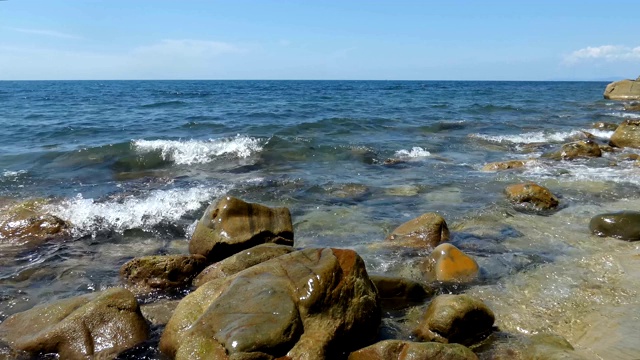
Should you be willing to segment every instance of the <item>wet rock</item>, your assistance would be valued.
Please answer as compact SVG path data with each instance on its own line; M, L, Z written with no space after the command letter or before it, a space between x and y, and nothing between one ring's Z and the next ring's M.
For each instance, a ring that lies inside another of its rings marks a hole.
M173 313L179 302L179 300L160 300L160 301L148 304L142 305L140 307L141 312L145 319L152 325L157 326L166 325L173 314Z
M605 131L614 131L617 129L618 125L619 124L614 123L600 122L596 122L592 124L592 128Z
M626 79L608 84L603 94L605 99L618 100L640 100L640 82L632 80Z
M640 148L640 120L635 120L627 119L620 124L617 128L614 133L611 137L609 143L612 146L623 148L623 147Z
M476 360L479 358L468 348L459 344L445 344L434 342L414 342L399 340L385 340L351 353L347 360Z
M371 275L370 278L378 291L379 297L388 303L390 302L397 305L401 305L424 300L431 296L435 293L434 289L428 287L424 284L407 278L375 275Z
M362 184L351 183L349 184L343 184L333 187L329 189L329 195L339 198L344 199L361 199L371 194L370 190L367 186Z
M132 259L123 265L120 269L120 275L123 280L134 287L143 291L162 290L166 289L183 288L191 285L191 281L204 269L207 264L206 258L201 255L159 255L155 256L146 256Z
M415 332L416 336L421 339L427 341L435 341L445 343L473 344L477 340L491 332L495 318L493 312L480 300L474 297L467 295L439 295L430 303Z
M206 268L194 279L193 284L196 286L200 286L208 281L233 275L252 266L289 253L294 250L291 246L272 244L262 244L240 252L225 259L211 265Z
M383 161L383 165L388 166L392 166L402 164L406 164L407 162L406 160L395 158L388 158Z
M605 145L601 145L603 144L599 145L601 152L607 152L609 153L617 151L616 148L611 147L613 146Z
M206 209L204 214L197 224L189 245L189 249L192 254L199 254L208 258L212 262L221 260L238 252L263 243L275 243L287 245L293 245L293 228L290 213L287 208L271 208L258 204L245 202L237 198L226 196Z
M109 358L147 339L149 332L148 326L132 293L122 288L113 288L105 291L67 299L34 307L30 310L12 315L0 324L0 339L6 342L14 349L28 352L34 355L45 353L56 353L63 359Z
M579 158L602 157L602 152L598 144L591 140L581 140L562 145L561 150L543 154L543 157L555 160L573 160Z
M510 185L505 190L508 199L515 205L517 209L526 210L532 210L536 211L554 209L559 205L558 199L552 194L550 190L535 183L522 183L520 184Z
M26 244L37 245L48 240L58 238L62 238L69 235L71 226L69 223L56 216L46 213L42 208L47 202L43 200L32 200L13 205L4 211L0 220L0 242L10 242L16 244Z
M640 103L633 103L624 106L625 111L640 111Z
M509 161L495 162L489 163L483 166L482 171L497 171L513 169L522 168L533 160L511 160Z
M479 267L476 261L471 257L463 252L453 245L448 243L444 243L439 245L433 250L424 264L423 269L426 279L444 282L456 282L461 283L473 281L478 277L479 271Z
M606 237L612 237L629 241L636 241L640 240L640 212L636 211L622 211L618 212L601 214L595 216L590 220L589 227L590 231L597 236Z
M207 282L181 301L165 329L160 342L161 351L178 359L207 359L262 358L286 356L291 359L327 359L338 353L362 346L375 337L381 316L376 289L367 275L363 260L353 250L326 249L307 249L290 253L259 264L228 277Z
M393 245L411 247L423 247L427 248L436 246L442 242L449 240L449 231L446 222L443 217L435 213L426 213L416 218L411 220L397 227L385 240L393 243Z

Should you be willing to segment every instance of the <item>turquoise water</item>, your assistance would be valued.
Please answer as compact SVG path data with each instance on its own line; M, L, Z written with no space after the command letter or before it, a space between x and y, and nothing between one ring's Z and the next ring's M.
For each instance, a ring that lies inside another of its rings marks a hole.
M536 273L599 254L598 239L589 236L585 223L599 211L618 208L639 197L640 173L632 162L618 160L620 155L607 153L600 159L555 162L540 159L541 154L590 131L604 145L613 132L591 128L598 121L617 123L640 115L623 111L624 104L601 98L606 83L592 82L293 81L101 81L0 82L0 197L5 205L33 198L49 199L45 210L74 224L72 238L31 248L2 243L0 278L0 319L46 301L119 285L118 266L137 255L186 252L188 234L206 206L226 192L250 201L291 208L297 246L353 247L363 255L370 272L418 277L408 264L424 254L379 253L370 246L382 240L394 227L425 212L435 211L444 216L452 230L453 243L476 257L483 269L482 281L469 291L481 291L488 298L517 297L516 291L501 293L510 283L531 275L541 287L548 285ZM563 210L547 218L514 212L505 202L502 191L510 182L533 180L547 186L560 197ZM547 322L517 321L506 316L505 329L534 333L546 327L572 339L576 333ZM481 172L485 162L531 158L538 160L521 171ZM575 283L548 293L549 305ZM537 300L523 297L513 304L532 304ZM637 249L630 247L609 251L625 253ZM574 276L583 277L584 271L576 268ZM513 314L515 309L506 306L503 312Z

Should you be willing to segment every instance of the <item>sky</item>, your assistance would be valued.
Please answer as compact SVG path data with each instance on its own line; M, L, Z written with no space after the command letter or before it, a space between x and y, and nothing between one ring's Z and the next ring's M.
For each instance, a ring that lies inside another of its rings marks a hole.
M639 77L640 71L640 0L485 0L386 0L207 0L5 0L0 2L0 80L219 79L328 79L379 80L603 80Z

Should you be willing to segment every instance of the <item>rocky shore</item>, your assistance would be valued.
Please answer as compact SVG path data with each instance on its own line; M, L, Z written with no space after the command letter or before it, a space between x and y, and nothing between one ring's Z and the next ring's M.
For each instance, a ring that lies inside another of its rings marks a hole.
M384 239L369 245L368 251L407 251L421 254L412 269L419 278L372 275L368 272L362 257L355 250L324 247L296 247L291 209L247 202L228 194L214 200L197 223L189 242L189 253L135 257L120 267L121 285L110 289L40 305L9 317L0 324L0 359L26 359L56 353L61 359L112 358L131 359L143 349L151 348L169 358L184 359L479 359L537 359L585 359L565 338L553 333L523 334L506 331L498 327L495 313L481 296L468 294L482 276L482 268L476 258L451 242L452 234L465 225L450 229L444 217L436 213L415 214L415 218L398 226ZM617 125L609 143L604 144L588 133L543 154L540 159L512 159L484 165L483 171L519 171L537 161L569 161L602 157L603 152L617 152L624 148L640 149L640 120L628 119ZM41 210L44 204L32 201L13 205L3 216L0 225L0 241L34 247L44 243L68 239L74 225ZM512 183L504 189L505 197L515 211L534 216L535 221L543 222L566 205L558 191L530 182ZM630 209L594 215L588 223L592 235L630 241L640 240L640 212ZM411 335L403 338L385 330L385 320L401 312ZM613 90L608 87L604 97L615 99L622 85L616 85ZM619 161L639 161L622 153Z

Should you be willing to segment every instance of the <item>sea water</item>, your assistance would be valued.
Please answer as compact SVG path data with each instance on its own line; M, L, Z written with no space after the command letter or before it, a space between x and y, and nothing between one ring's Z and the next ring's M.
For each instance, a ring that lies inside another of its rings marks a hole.
M364 257L369 273L421 278L413 266L426 252L385 252L376 247L396 226L425 212L437 212L447 220L454 244L476 258L482 269L481 281L463 290L484 299L496 313L496 325L506 333L532 334L551 331L567 338L585 356L607 359L640 358L639 323L640 249L633 243L594 237L588 231L589 218L601 212L640 208L640 168L617 153L604 153L603 158L571 161L550 161L540 156L589 132L605 145L613 131L592 128L593 122L617 123L640 115L624 111L624 103L603 99L604 82L312 81L33 81L0 83L0 207L31 199L46 199L45 210L73 224L72 238L32 247L0 242L0 319L48 301L119 286L118 268L136 255L186 253L190 234L206 206L225 194L273 206L287 206L293 214L296 247L327 246L355 249ZM508 184L531 180L550 188L560 199L561 210L547 216L519 213L506 202L502 189ZM486 162L533 158L524 169L498 172L480 171ZM403 318L384 320L392 333L410 338L409 325ZM627 148L621 154L638 152Z

